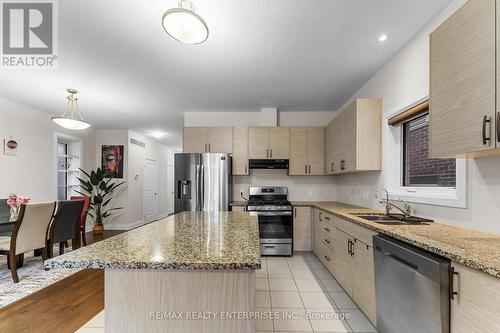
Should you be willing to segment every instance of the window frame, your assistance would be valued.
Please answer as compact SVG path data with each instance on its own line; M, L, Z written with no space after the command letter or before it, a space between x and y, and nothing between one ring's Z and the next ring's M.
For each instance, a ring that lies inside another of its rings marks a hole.
M450 207L465 208L467 207L466 189L467 185L467 159L456 159L456 187L427 187L421 186L415 187L403 186L404 150L403 134L404 129L403 122L395 125L388 125L388 119L420 103L427 98L423 98L409 107L404 108L393 113L386 115L383 120L383 124L386 128L384 140L386 149L384 154L385 176L386 189L388 190L390 198L395 199L402 199L409 202Z

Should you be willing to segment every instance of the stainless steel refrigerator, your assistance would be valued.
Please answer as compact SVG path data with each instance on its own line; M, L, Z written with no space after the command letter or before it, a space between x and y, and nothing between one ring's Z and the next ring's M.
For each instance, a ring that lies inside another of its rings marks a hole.
M229 154L207 153L177 153L175 157L175 213L186 211L229 211L229 204L232 199L232 168L231 157Z

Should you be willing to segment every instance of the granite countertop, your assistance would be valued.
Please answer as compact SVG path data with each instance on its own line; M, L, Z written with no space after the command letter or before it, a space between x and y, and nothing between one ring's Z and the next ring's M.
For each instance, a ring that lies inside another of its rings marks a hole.
M300 201L291 203L295 206L304 206L315 207L332 214L341 217L382 234L390 236L447 258L451 260L500 278L500 236L470 229L437 222L432 222L420 225L383 225L353 216L351 213L382 213L381 211L335 202Z
M252 213L242 212L217 212L213 213L201 212L184 212L169 217L59 256L45 262L45 268L88 268L111 269L168 269L191 270L252 270L259 269L261 265L258 222L258 217Z

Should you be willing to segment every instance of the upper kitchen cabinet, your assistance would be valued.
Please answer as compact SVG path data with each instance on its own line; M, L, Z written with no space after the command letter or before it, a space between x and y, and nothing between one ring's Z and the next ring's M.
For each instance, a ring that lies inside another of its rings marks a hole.
M431 157L478 156L496 148L498 139L496 113L496 51L497 39L500 35L495 30L496 11L495 0L469 0L465 4L430 35L430 135L429 144Z
M288 127L249 127L249 159L289 159L290 151L290 132Z
M290 130L290 156L289 175L325 175L325 127L292 127Z
M328 174L340 174L344 173L381 170L382 103L381 99L357 99L335 118L332 121L327 127L326 140L326 170Z
M232 153L233 133L232 127L184 127L183 152L190 153L203 153L207 152L216 153Z
M233 146L232 165L233 175L249 175L248 156L248 147L249 131L248 127L233 127Z

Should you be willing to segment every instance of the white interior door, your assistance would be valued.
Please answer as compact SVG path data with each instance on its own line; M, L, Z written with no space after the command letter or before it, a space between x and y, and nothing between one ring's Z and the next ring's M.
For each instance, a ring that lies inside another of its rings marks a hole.
M175 181L174 176L175 178L174 169L174 165L169 163L167 166L167 212L169 215L174 213L174 207L175 189L174 185Z
M149 159L145 159L144 167L143 180L143 184L144 188L143 193L144 197L143 202L143 217L145 222L152 221L157 217L158 213L158 191L157 168L157 161Z

